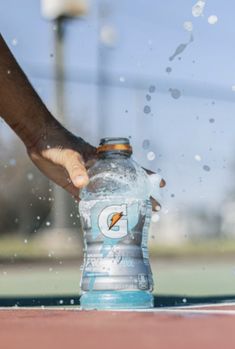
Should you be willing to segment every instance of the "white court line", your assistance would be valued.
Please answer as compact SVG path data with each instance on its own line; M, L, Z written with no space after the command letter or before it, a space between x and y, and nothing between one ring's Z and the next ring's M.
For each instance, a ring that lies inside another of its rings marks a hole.
M155 308L147 309L107 309L101 311L114 312L135 312L150 313L148 312L171 314L196 314L217 315L230 315L235 316L235 310L228 310L206 309L199 309L197 308L213 307L234 306L235 303L219 303L221 304L215 303L217 304L207 304L190 306L174 307ZM80 311L78 312L84 311L80 307L76 307L72 306L68 307L57 307L59 306L53 307L19 307L12 306L14 307L0 307L0 311L3 310L10 310L8 311L15 310L39 310L43 311L47 310L74 311ZM90 311L89 309L85 311Z

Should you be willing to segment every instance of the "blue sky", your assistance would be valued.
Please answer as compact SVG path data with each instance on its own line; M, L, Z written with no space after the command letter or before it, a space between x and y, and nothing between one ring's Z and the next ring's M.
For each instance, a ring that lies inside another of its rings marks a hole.
M191 204L219 207L233 186L233 176L231 168L235 154L235 93L231 90L235 82L235 27L234 23L235 3L231 0L224 2L216 0L206 0L204 15L196 18L192 16L192 7L197 1L181 0L176 2L155 0L115 1L109 1L110 12L103 23L114 27L118 38L114 49L105 49L106 61L101 67L112 85L105 88L104 95L105 99L101 102L97 84L97 65L100 46L99 37L99 22L97 18L97 7L100 1L90 1L90 11L87 17L80 20L74 20L66 24L65 46L66 70L67 75L66 86L67 109L66 116L66 126L96 144L101 136L131 136L134 147L136 159L145 166L155 170L161 170L168 183L166 194L166 204L174 209ZM53 24L42 18L40 12L40 2L36 0L8 0L0 4L0 25L1 31L19 62L42 98L52 111L54 107L53 92L54 81L53 76L54 58L53 37L54 33ZM168 59L179 45L189 42L190 33L183 28L184 21L192 21L194 39L178 57L172 61ZM207 22L210 15L216 15L219 21L213 25ZM172 98L169 89L180 91L180 99ZM147 160L147 154L150 150L156 154L156 159L152 161ZM100 102L104 109L101 126L98 113ZM143 149L142 143L147 138L150 142L149 150ZM157 88L154 93L147 92L151 84ZM145 114L143 110L146 105L151 108L151 113ZM151 95L151 101L146 101L146 94ZM205 171L202 166L209 166L211 171ZM195 155L200 155L201 161L195 160ZM171 67L171 73L166 72L167 67ZM15 38L17 45L13 44Z

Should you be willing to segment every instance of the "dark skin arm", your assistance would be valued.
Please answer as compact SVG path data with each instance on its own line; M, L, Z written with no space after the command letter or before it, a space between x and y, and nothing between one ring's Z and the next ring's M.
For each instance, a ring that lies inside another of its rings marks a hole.
M46 176L69 192L75 197L79 199L79 189L88 184L89 180L86 169L97 157L96 152L96 148L86 142L81 138L74 135L62 126L51 114L35 91L9 49L1 35L0 36L0 115L23 142L32 161ZM159 186L162 187L166 184L163 179ZM157 202L153 200L153 209L157 206ZM147 174L153 172L146 170Z
M78 198L78 189L86 185L89 181L86 170L85 164L96 158L96 148L92 146L81 138L75 136L67 130L53 117L35 91L10 51L0 34L0 115L19 137L23 142L31 159L38 168L48 177L73 195Z

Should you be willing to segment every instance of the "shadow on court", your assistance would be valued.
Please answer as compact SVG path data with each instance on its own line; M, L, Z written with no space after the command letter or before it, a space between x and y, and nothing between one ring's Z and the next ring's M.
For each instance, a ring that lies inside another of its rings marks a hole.
M0 307L12 307L16 306L21 307L38 307L43 306L47 307L58 306L80 306L80 297L76 295L71 295L62 297L56 296L45 297L39 296L31 297L0 297ZM235 302L235 295L217 296L189 296L181 295L183 296L175 295L158 295L154 297L154 307L158 308L163 307L173 307L186 306L197 305L210 304L230 302Z

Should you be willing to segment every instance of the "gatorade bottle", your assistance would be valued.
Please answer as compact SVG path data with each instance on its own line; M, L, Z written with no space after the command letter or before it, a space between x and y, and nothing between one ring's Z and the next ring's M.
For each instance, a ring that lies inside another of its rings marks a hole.
M152 209L150 201L150 195L157 196L161 178L157 175L150 176L151 180L144 170L131 158L132 149L127 138L103 138L97 150L99 159L88 171L90 181L87 187L81 191L79 208L84 237L84 257L83 270L80 284L82 292L80 302L82 309L106 309L149 308L153 307L153 282L148 253L148 232Z

